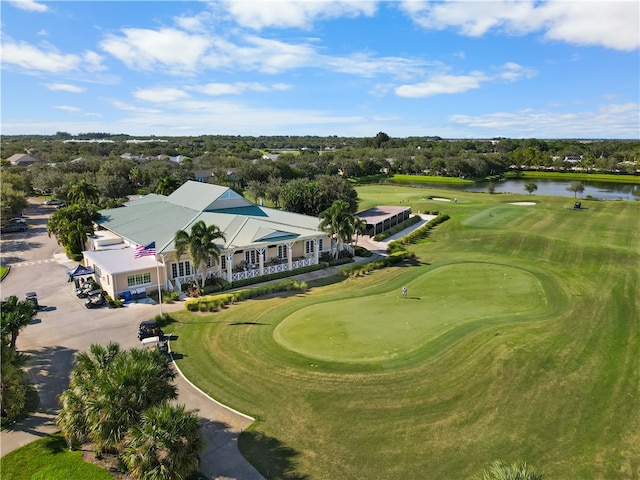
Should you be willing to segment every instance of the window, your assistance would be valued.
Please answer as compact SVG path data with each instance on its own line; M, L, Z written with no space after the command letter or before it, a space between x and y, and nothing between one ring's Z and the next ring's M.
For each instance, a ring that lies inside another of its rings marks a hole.
M245 254L245 261L247 264L254 265L258 263L257 258L257 254L256 250L248 250L244 252Z
M93 266L93 267L95 274L97 278L102 278L102 276L101 269L96 265Z
M321 238L319 239L318 240L318 251L321 252L324 250L323 245L323 239Z
M288 257L288 251L289 249L287 245L278 245L277 248L277 257L281 259L287 259Z
M144 273L135 274L127 276L127 283L128 287L132 287L142 285L151 284L151 275L148 271Z
M172 278L188 276L191 275L192 271L191 265L189 261L180 261L182 262L172 263L171 266L171 272Z
M305 241L305 253L308 254L313 253L314 251L314 241L312 240L307 240L309 241Z

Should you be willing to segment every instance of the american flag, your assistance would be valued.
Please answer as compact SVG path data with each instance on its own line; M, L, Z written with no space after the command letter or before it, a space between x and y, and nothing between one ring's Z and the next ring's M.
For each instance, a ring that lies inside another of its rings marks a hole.
M145 256L155 256L156 252L155 245L155 241L145 245L140 245L135 248L134 259L136 259Z

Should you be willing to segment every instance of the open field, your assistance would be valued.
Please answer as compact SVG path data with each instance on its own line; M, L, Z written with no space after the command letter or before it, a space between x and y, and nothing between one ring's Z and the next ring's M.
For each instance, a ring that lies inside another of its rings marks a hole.
M525 460L547 479L640 479L640 332L640 202L583 201L584 210L571 210L572 198L458 193L458 203L428 200L428 196L447 197L449 191L375 185L358 188L362 209L377 204L410 204L415 211L440 210L453 218L436 228L427 241L410 247L420 258L414 263L316 287L303 295L247 301L214 314L178 313L171 330L178 338L171 347L180 354L179 365L192 380L213 397L259 419L240 439L241 451L269 478L298 479L395 479L399 478L466 479L494 460ZM397 299L404 284L409 286L409 299ZM509 205L522 200L536 200L536 206Z

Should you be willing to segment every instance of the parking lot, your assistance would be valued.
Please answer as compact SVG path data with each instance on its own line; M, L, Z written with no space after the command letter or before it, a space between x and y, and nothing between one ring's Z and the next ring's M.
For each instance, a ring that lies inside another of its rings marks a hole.
M46 434L56 431L55 418L58 408L57 397L66 388L75 353L88 349L92 343L105 344L112 341L120 344L122 348L140 347L137 337L137 326L141 321L152 318L160 312L158 305L138 304L133 303L118 309L103 308L87 309L84 305L84 300L76 297L73 283L68 282L66 271L79 264L69 260L53 238L47 236L46 221L55 208L41 205L37 199L31 199L29 208L24 211L30 225L27 231L2 235L0 242L0 253L3 265L11 267L9 274L0 284L0 298L15 295L22 300L26 292L36 292L41 308L33 322L20 333L17 344L18 350L31 355L32 359L29 363L29 375L40 396L40 405L36 414L0 434L0 455L4 455ZM251 420L235 413L214 402L189 384L186 380L178 376L179 403L184 403L188 409L198 409L203 419L203 434L208 444L202 455L202 471L210 478L261 479L260 475L240 454L237 448L237 435L251 424ZM178 304L171 308L183 308ZM165 306L164 311L171 310Z

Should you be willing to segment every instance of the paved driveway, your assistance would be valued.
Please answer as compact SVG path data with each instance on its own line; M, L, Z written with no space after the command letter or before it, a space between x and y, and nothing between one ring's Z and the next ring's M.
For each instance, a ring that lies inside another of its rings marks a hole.
M42 436L57 431L55 416L58 410L57 397L66 387L76 352L87 350L92 343L106 344L111 341L118 343L124 348L140 346L136 336L138 323L142 320L152 318L159 313L158 305L133 304L121 309L86 309L82 300L75 296L65 272L78 264L65 258L54 238L49 238L46 232L46 221L54 208L42 206L32 199L30 207L25 212L31 226L27 232L7 234L0 239L2 263L11 266L10 274L0 283L0 298L15 295L22 300L26 291L35 291L43 308L32 323L20 333L17 345L19 350L33 356L29 364L29 374L40 395L40 405L36 414L0 434L0 455L4 455ZM240 432L251 424L252 420L228 409L208 398L179 375L177 382L180 403L184 403L189 410L196 410L203 419L203 434L207 443L203 453L201 469L207 478L249 480L262 479L261 475L243 458L237 447L237 439Z

